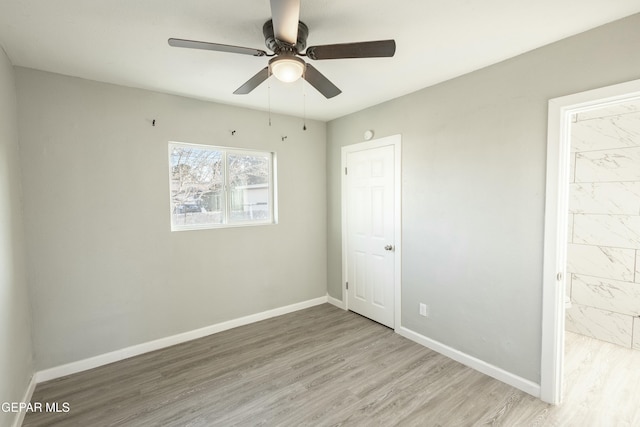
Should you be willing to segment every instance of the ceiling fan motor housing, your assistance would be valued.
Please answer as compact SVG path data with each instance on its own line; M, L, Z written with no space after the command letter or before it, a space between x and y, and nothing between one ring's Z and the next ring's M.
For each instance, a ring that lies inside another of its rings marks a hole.
M301 52L306 48L307 38L309 33L309 29L303 22L299 21L297 39L296 44L292 46L285 42L276 39L274 34L273 21L269 19L263 26L263 32L265 39L265 44L267 48L277 54L288 52L292 52L293 54L297 54Z

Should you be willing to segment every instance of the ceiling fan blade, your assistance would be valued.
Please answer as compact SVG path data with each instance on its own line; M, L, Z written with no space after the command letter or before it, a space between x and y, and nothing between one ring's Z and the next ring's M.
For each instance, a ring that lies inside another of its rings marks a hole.
M257 49L249 48L229 45L181 39L171 38L168 41L169 45L175 47L198 49L215 51L233 53L257 56L265 56L267 52Z
M237 94L248 94L257 87L269 77L269 71L268 67L265 67L241 86L232 93Z
M291 45L295 45L297 41L300 6L300 0L270 0L275 39L285 42Z
M306 64L306 69L304 75L304 79L308 82L323 95L328 99L336 96L340 94L341 90L338 88L320 72L310 64Z
M379 41L374 41L351 43L314 46L310 47L305 51L308 58L315 60L353 58L391 57L395 55L396 45L394 40L381 40Z

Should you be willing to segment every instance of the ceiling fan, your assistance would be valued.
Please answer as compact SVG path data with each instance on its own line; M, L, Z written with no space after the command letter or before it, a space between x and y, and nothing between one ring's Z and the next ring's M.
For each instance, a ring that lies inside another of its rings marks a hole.
M385 40L313 46L306 49L306 41L309 31L307 26L299 20L300 0L270 0L272 19L264 23L263 30L266 47L274 53L270 54L262 50L244 47L190 40L171 38L167 41L170 46L250 55L273 57L266 66L236 90L233 94L248 94L272 75L284 82L291 82L303 78L328 99L341 93L341 90L314 67L300 58L304 56L313 60L355 58L394 57L396 46L394 40Z

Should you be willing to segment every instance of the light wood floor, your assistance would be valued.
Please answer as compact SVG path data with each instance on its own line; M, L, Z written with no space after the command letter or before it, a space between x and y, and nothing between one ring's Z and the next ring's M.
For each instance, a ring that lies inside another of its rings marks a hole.
M326 304L267 320L38 385L31 402L69 402L69 413L28 413L23 426L297 426L301 425L390 426L466 426L485 425L520 426L640 426L640 353L568 333L565 366L566 380L565 403L554 407L399 336L389 329L359 316Z

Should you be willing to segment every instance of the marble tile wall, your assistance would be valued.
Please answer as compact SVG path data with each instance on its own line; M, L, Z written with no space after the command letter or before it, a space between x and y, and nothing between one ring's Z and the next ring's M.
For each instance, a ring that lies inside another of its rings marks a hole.
M571 331L627 347L640 350L640 100L578 114L572 123L571 173L568 238L567 292L573 305L566 310L566 328Z

